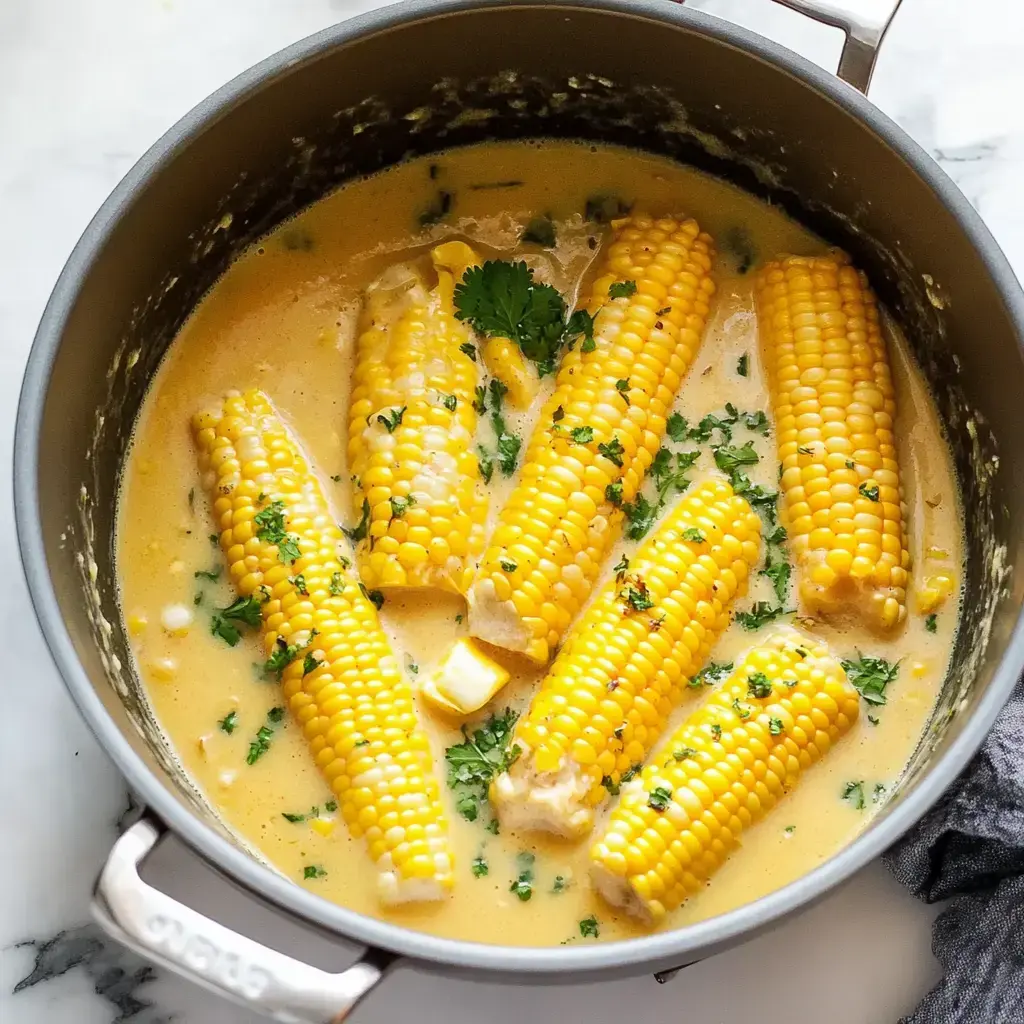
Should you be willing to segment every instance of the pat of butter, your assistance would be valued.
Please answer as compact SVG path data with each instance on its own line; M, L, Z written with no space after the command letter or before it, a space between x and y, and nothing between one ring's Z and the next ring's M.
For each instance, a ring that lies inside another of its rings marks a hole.
M436 670L424 679L421 685L422 695L434 706L450 714L466 715L480 709L507 683L510 677L510 673L483 652L472 639L463 638L456 641Z

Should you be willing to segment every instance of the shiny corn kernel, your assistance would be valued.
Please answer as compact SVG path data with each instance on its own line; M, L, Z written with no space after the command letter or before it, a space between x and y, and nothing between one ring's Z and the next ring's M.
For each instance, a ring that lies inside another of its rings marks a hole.
M143 613L133 613L128 616L127 623L129 633L134 636L139 636L144 632L148 624L148 618Z
M228 395L219 410L198 415L192 420L202 481L211 496L231 579L240 595L267 589L273 598L262 605L264 650L269 657L280 651L279 637L300 651L279 670L283 695L338 803L352 836L366 836L378 871L379 895L387 902L441 898L453 885L452 862L441 801L428 741L417 719L413 694L381 628L376 611L342 554L348 548L316 475L266 397L256 390ZM284 563L280 546L251 533L252 516L280 501L281 527L299 553L295 560ZM310 824L317 831L334 827L329 820ZM296 589L295 576L304 577L306 594Z
M738 845L742 829L762 818L798 780L802 767L809 767L852 727L859 714L859 695L825 644L785 626L739 661L731 674L665 743L657 759L644 769L638 782L625 787L602 835L591 848L592 880L602 896L650 924L659 922L667 912L698 891ZM813 704L821 718L821 727L812 739L798 725L800 708ZM750 682L756 673L765 673L770 687L753 695Z
M178 670L178 664L177 660L171 657L162 657L151 660L148 664L149 676L152 678L162 682L167 682L171 681L176 677Z
M617 535L623 515L618 505L634 499L665 430L665 415L700 346L715 286L711 277L713 242L693 220L633 216L618 222L604 252L586 309L596 317L593 347L578 343L564 355L551 397L545 402L525 453L521 474L486 548L469 595L471 634L498 646L522 652L537 663L545 663L585 601ZM634 281L638 289L628 297L608 298L613 284ZM551 572L526 574L521 564L535 566L542 556L551 563ZM588 427L594 435L583 443L572 432ZM579 495L591 503L598 515L582 511ZM607 488L621 486L621 498L609 501ZM519 554L509 554L509 543L516 542ZM554 600L556 587L568 583Z

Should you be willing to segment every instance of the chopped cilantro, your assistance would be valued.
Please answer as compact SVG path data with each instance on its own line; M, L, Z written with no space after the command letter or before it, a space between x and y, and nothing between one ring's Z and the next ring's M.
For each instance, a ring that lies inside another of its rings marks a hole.
M863 810L865 807L865 797L863 789L863 781L846 782L841 795L841 799L848 802L855 810Z
M691 747L686 746L686 747L677 748L674 750L672 755L674 760L678 762L689 759L695 759L698 753L698 751Z
M605 497L607 501L616 506L621 506L623 501L623 485L621 481L616 481L606 485L605 492Z
M776 736L781 734L784 728L782 720L776 717L771 717L769 721L769 731L771 735Z
M702 544L706 543L706 538L702 531L695 527L691 527L683 530L680 537L685 541L698 544Z
M359 523L353 528L342 527L342 531L349 540L354 543L358 543L366 538L368 533L370 518L370 508L368 499L364 498L362 505L361 516Z
M220 576L220 568L216 568L208 571L204 570L199 570L194 572L194 578L202 578L214 582L218 580Z
M761 569L759 574L769 579L772 583L779 605L784 605L787 595L791 573L791 565L786 560L774 561L770 550L766 558L765 568Z
M720 724L716 723L711 725L711 730L712 736L716 741L721 739L722 733L722 728Z
M630 610L640 612L648 610L654 606L654 602L650 595L647 587L643 580L637 578L631 582L628 582L619 595L628 605L627 612Z
M736 612L735 619L745 629L754 631L784 615L790 614L791 610L787 609L782 605L773 607L766 601L757 601L749 611Z
M305 865L303 872L303 878L307 880L316 879L326 877L327 872L321 866L315 865Z
M329 585L329 593L333 596L338 596L343 592L344 586L344 577L341 571L336 571L332 573Z
M759 457L753 446L753 442L749 441L740 447L728 446L722 446L714 449L714 460L719 469L728 474L732 473L740 467L746 465L752 465L759 462Z
M659 813L665 811L668 807L671 801L672 795L672 790L666 787L656 786L651 791L648 798L647 805Z
M573 443L580 445L585 445L591 443L594 437L594 431L592 426L584 426L576 427L571 429L570 434Z
M670 439L673 441L681 443L687 440L689 429L687 420L680 413L672 413L668 418L666 422L666 430Z
M619 562L612 567L618 582L622 582L629 567L629 561L624 553L620 558Z
M937 633L937 615L933 613L927 616L924 623L926 631L930 633Z
M286 533L285 522L285 503L279 499L272 502L253 517L257 530L258 539L277 546L280 559L287 564L292 564L300 555L296 536Z
M579 927L580 933L583 938L599 938L599 923L594 915L579 921Z
M872 799L872 803L878 803L884 796L886 792L886 785L877 782L873 790Z
M628 280L621 282L614 282L609 288L608 294L610 299L615 300L621 298L629 298L637 292L637 286L635 281Z
M473 362L477 362L477 348L471 343L467 343L460 344L460 351L469 357Z
M498 434L496 446L496 451L500 467L503 475L510 476L514 473L522 443L521 438L503 431Z
M411 494L405 497L394 495L389 500L391 511L391 519L401 518L408 510L408 509L416 504L416 497Z
M373 604L378 611L382 608L385 600L383 592L378 589L368 590L362 582L359 586L364 597Z
M518 715L507 707L502 713L492 715L470 734L464 724L462 728L463 742L448 747L445 752L445 759L448 765L447 785L456 793L456 805L459 813L471 821L476 820L478 801L486 801L488 787L493 779L511 766L520 753L519 745L508 747Z
M611 441L598 444L597 449L598 453L606 458L616 466L621 468L623 465L623 457L625 450L622 444L617 438L613 438Z
M474 877L479 878L489 875L489 864L483 856L478 854L473 860L471 866L471 870Z
M392 434L402 422L404 414L407 410L407 405L400 408L392 408L388 411L377 415L377 422L384 426L388 433Z
M630 389L630 383L628 378L625 378L617 380L615 385L616 389L622 396L627 406L631 405L628 393Z
M218 723L220 729L227 734L233 733L238 723L238 714L237 710L232 710L222 719Z
M749 708L741 704L739 698L735 698L732 702L731 706L740 719L744 720L750 717L751 712Z
M453 394L442 395L442 405L449 411L454 412L457 407L457 396Z
M566 332L565 303L559 292L552 286L535 282L532 269L524 262L489 260L482 265L469 268L454 291L455 315L486 337L507 337L516 342L525 357L535 362L541 375L552 372Z
M499 564L502 570L508 573L513 573L517 571L518 567L517 563L504 557L499 557Z
M763 699L771 696L773 688L770 680L767 675L761 672L755 672L748 677L748 697Z
M842 665L849 681L858 691L864 701L870 705L878 706L887 704L886 687L897 679L899 670L899 662L892 664L883 658L865 656L858 651L857 660L843 660Z
M473 405L474 410L480 415L486 414L487 406L486 402L487 396L487 391L484 385L479 385L475 387Z
M561 875L557 875L554 879L551 891L552 894L560 894L566 891L569 887L569 882Z
M628 522L626 533L628 538L632 540L639 540L649 532L660 510L659 506L653 504L642 494L638 494L633 502L623 502L622 507Z
M719 663L711 662L699 672L693 676L689 682L689 687L696 688L704 686L713 686L727 676L733 669L733 663Z
M743 377L747 377L749 372L749 357L747 353L743 353L738 360L736 370L737 374Z
M251 741L246 759L246 763L251 766L268 751L273 734L273 726L278 724L282 721L284 714L284 707L274 707L267 714L267 724L260 727L257 731L255 739Z
M291 583L299 594L308 596L308 590L304 575L302 574L297 574L296 576L288 578L290 583Z
M879 487L876 483L870 485L866 482L862 482L858 488L859 493L866 498L874 502L879 502Z
M478 445L478 465L480 474L485 483L489 483L493 475L493 459L491 453L486 449Z
M308 675L317 669L321 663L312 652L305 653L303 664L303 676Z

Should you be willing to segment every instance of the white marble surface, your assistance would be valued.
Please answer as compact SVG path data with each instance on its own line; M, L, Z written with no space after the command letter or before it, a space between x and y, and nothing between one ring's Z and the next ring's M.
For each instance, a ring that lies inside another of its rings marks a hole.
M373 0L6 0L0 3L0 477L0 544L6 566L17 562L9 487L14 404L32 333L60 266L95 209L142 151L191 106L232 75L293 40L370 6ZM153 971L100 938L87 921L88 894L126 804L125 786L80 722L64 693L32 617L23 580L15 573L0 594L6 651L0 743L0 1018L6 1024L98 1024L102 1022L232 1024L252 1018L163 971ZM832 1024L891 1021L910 1008L937 976L928 948L932 909L916 904L876 865L809 913L733 952L696 965L662 988L649 978L579 987L498 989L404 972L367 1003L359 1022L392 1022L404 1014L424 1022L555 1020L662 1022L818 1022L824 1010ZM906 0L884 49L871 97L939 159L990 224L1017 269L1024 269L1024 110L1018 42L1024 32L1024 7L1013 0ZM327 942L299 931L253 904L171 844L151 873L160 885L255 935L329 967L338 957ZM698 6L767 33L827 67L835 66L839 37L763 0L704 0Z

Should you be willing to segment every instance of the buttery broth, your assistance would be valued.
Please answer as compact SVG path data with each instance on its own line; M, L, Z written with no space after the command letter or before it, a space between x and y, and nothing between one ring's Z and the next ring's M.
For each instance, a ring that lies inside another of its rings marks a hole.
M639 211L693 215L717 242L716 291L708 332L674 406L692 424L730 402L741 410L771 412L759 358L749 271L759 261L783 252L815 255L827 246L778 211L718 180L662 159L618 148L547 142L481 145L415 161L343 187L250 248L206 297L172 345L145 401L125 473L119 512L118 553L122 608L139 674L158 720L184 769L215 810L250 850L299 885L355 910L438 935L466 940L535 946L584 941L578 922L594 916L603 941L641 933L639 927L603 903L587 884L589 840L576 843L484 829L489 813L467 822L443 789L457 862L455 892L439 904L383 909L376 898L375 870L362 841L351 840L339 815L323 810L331 798L294 723L277 726L265 756L247 765L248 746L281 694L262 674L263 650L255 633L231 647L210 632L211 613L233 601L205 495L200 490L189 417L232 389L261 388L272 398L312 460L341 522L351 523L353 504L346 458L346 425L357 315L362 290L388 266L419 255L441 239L465 238L490 256L524 258L572 304L609 229L582 216L588 196L622 196ZM855 728L755 827L704 890L667 918L669 928L710 917L765 895L817 866L861 831L900 775L917 743L945 675L957 623L956 594L929 621L914 608L914 585L937 571L960 575L961 517L951 460L925 383L896 331L887 335L899 403L897 434L913 564L906 626L886 640L855 628L809 627L845 659L860 651L901 663L884 708L865 706ZM466 629L463 600L436 592L387 598L380 618L415 686ZM544 673L516 656L491 651L513 674L491 707L523 709ZM776 488L775 438L738 427L737 444L751 439L762 459L749 476L769 489ZM419 703L443 785L445 747L461 741L458 729ZM551 250L519 243L525 225L538 214L551 216L558 243ZM757 637L734 623L712 651L715 662L731 661ZM523 852L535 854L533 897L526 903L510 891ZM163 611L172 604L190 609L193 623L181 636L162 626ZM548 390L543 388L528 412L506 416L512 429L525 439ZM514 481L496 471L489 486L492 523ZM755 573L738 609L772 596L771 582ZM715 471L706 444L690 479ZM685 699L666 735L697 703ZM217 726L232 711L237 725L230 735ZM636 545L620 541L601 581L618 555ZM303 817L314 805L320 812L313 823L283 816ZM842 793L859 781L861 800Z

